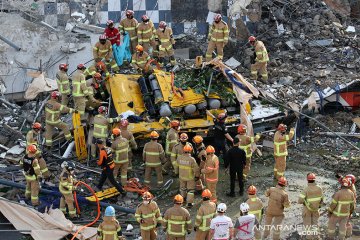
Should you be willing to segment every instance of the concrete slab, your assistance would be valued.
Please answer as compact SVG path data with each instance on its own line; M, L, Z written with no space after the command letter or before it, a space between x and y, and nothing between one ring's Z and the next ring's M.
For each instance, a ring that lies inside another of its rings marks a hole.
M183 48L181 49L175 49L175 57L185 59L189 59L189 52L190 48Z

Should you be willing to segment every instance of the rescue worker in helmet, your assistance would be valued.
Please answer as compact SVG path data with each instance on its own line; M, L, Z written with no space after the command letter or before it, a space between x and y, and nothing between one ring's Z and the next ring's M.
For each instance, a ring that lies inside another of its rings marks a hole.
M196 231L195 240L207 240L209 236L211 219L215 216L216 212L216 204L210 201L210 199L212 195L209 189L205 189L202 193L202 203L197 212L194 229L195 233Z
M105 210L105 215L104 213L103 221L99 226L97 230L97 240L125 240L122 233L121 227L119 223L116 219L115 211L114 207L110 206L108 206Z
M75 165L73 162L69 161L65 162L61 165L63 169L61 174L60 175L59 190L62 195L60 199L60 205L59 207L61 211L65 214L66 214L66 205L68 208L70 218L75 218L76 216L76 210L74 206L74 197L73 192L75 189L76 180L74 179Z
M105 61L105 63L109 69L116 73L119 72L119 68L116 62L113 57L113 52L111 42L106 38L108 37L104 34L99 36L99 40L95 45L93 48L93 57L95 61L96 62Z
M151 20L147 15L143 15L141 18L142 22L139 23L138 26L137 30L138 42L139 45L143 46L145 52L149 53L151 55L155 58L159 57L158 56L158 52L156 48L156 44L155 39L156 30L152 21Z
M209 62L212 58L212 54L215 48L217 52L217 56L219 59L223 59L223 50L226 45L227 45L229 36L229 30L228 26L226 22L222 20L222 18L221 14L216 14L214 17L214 21L210 27L209 33L208 36L208 42L209 40L208 47L206 53L206 61Z
M254 48L254 55L251 60L251 79L254 80L258 80L258 73L259 73L261 77L261 82L266 83L268 79L267 64L269 60L269 58L267 50L263 42L258 40L254 36L250 36L248 40L249 40L250 45Z
M104 33L107 37L107 38L111 43L111 45L117 44L115 45L119 46L120 44L120 34L118 29L114 27L114 21L110 20L108 20L106 24L107 26L107 27L104 32Z
M137 30L138 28L138 22L134 17L134 11L128 9L126 12L126 18L122 19L120 22L119 29L121 34L124 35L127 33L129 34L131 43L130 46L131 53L135 53L136 50L135 49L138 44Z
M136 47L136 51L133 55L131 64L132 66L137 72L142 73L146 73L150 70L151 70L150 66L147 65L147 63L150 59L150 58L149 54L145 51L144 52L144 47L140 45L137 45Z
M164 64L164 57L168 57L170 61L170 63L173 67L176 63L174 55L174 50L173 46L175 43L175 41L173 37L173 33L172 29L168 26L167 26L166 22L162 21L159 23L159 27L156 32L155 38L156 44L157 49L158 47L159 55L159 63L162 68Z
M71 92L69 78L68 73L67 75L68 67L70 65L63 63L59 65L59 70L56 74L56 79L58 87L58 89L61 94L61 104L65 106L67 106L69 101L69 96L70 98Z

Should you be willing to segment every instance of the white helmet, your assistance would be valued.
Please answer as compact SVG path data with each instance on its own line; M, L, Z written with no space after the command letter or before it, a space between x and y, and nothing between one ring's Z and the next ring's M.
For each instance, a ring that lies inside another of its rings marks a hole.
M242 213L247 212L249 211L249 205L246 203L241 203L240 208L241 212L244 212Z
M227 207L225 203L220 203L217 207L217 212L225 213L227 209Z

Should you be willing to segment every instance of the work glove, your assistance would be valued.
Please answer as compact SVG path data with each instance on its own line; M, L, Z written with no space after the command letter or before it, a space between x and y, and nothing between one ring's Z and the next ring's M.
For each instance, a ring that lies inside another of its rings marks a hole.
M338 173L336 173L335 177L338 179L343 177Z
M194 226L194 231L196 232L198 228L199 227Z
M211 39L211 37L209 35L207 39L209 42Z

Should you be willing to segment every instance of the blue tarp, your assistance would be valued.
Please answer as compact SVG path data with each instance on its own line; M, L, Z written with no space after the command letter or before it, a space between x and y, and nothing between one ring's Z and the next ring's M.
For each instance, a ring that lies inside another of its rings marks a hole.
M130 37L128 33L127 33L123 36L122 41L122 42L120 46L117 46L115 43L113 46L113 52L114 58L118 66L122 66L124 61L126 61L129 63L131 63L131 57L132 59L130 48Z

